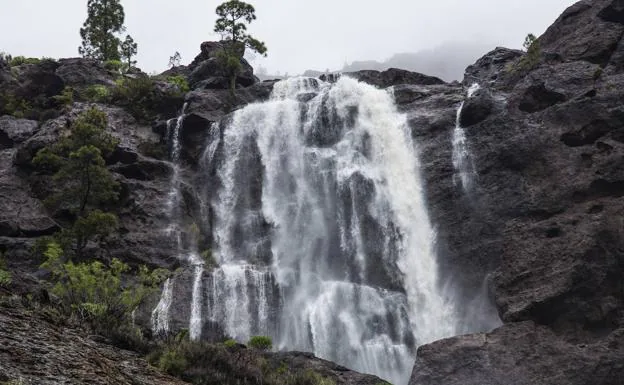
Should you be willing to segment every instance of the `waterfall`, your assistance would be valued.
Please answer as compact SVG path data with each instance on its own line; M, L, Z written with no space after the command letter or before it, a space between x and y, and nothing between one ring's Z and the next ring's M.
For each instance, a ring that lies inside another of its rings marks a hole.
M160 300L157 305L152 312L152 330L155 332L165 332L169 331L169 310L171 306L173 299L173 289L172 291L173 284L170 278L165 281L162 293Z
M453 150L452 159L454 168L456 172L453 177L456 185L458 178L464 191L470 191L472 187L476 174L475 168L469 149L465 134L464 128L461 127L460 119L465 102L462 102L457 110L456 121L456 126L453 133L453 137L452 141L453 145ZM480 88L479 84L475 83L468 89L467 98L471 98Z
M222 136L213 135L205 154L209 170L216 170L220 188L210 197L214 215L213 252L220 267L206 274L203 285L206 303L203 317L219 323L227 334L243 342L253 334L271 335L279 349L310 351L321 357L363 372L372 373L399 385L408 383L417 345L455 334L457 329L454 307L438 288L438 270L433 250L435 234L428 218L419 168L418 153L404 115L397 113L391 94L343 76L334 85L309 78L294 78L276 83L270 101L246 106L221 125ZM223 155L216 156L216 139Z
M194 268L194 276L191 305L191 314L189 324L189 331L191 338L200 338L202 324L201 301L202 296L201 287L201 279L204 269L204 263L196 252L196 240L191 233L190 252L188 245L184 245L183 238L184 233L182 219L181 206L183 202L181 197L180 164L181 147L180 136L184 121L187 103L185 103L179 116L167 122L167 137L170 147L170 156L173 168L167 202L167 213L171 223L165 230L166 236L173 239L178 253L177 257L185 261ZM163 287L160 300L152 313L152 329L157 332L169 332L170 307L172 303L173 291L171 279L167 279Z

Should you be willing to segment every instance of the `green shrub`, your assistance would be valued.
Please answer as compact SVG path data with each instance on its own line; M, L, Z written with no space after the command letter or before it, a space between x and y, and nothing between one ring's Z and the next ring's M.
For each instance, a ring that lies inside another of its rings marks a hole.
M185 77L181 75L177 75L175 76L171 76L167 78L167 82L171 83L177 86L180 92L182 93L186 93L190 91L190 88L188 83Z
M119 60L106 60L103 65L106 70L117 73L120 73L123 66L123 63Z
M265 336L252 336L249 341L248 344L250 348L261 350L271 350L272 348L272 341L271 337Z
M307 370L303 372L297 372L293 376L285 382L289 385L336 385L335 381L329 378L324 377L317 373L311 370Z
M142 121L146 121L152 118L154 114L154 110L156 103L157 95L154 82L150 78L144 77L138 77L136 78L123 78L118 80L115 87L113 88L111 97L112 102L123 107L136 118Z
M60 245L55 242L50 242L44 254L46 259L41 268L48 270L51 274L54 285L51 291L58 297L61 303L61 309L66 313L74 316L82 322L88 322L96 331L107 333L129 323L131 314L146 296L158 290L159 284L165 277L162 270L149 271L146 267L141 267L137 274L137 284L124 286L121 275L129 271L129 266L117 259L113 259L110 264L106 265L99 261L74 263L66 258Z
M109 88L103 85L92 85L87 87L84 93L84 97L86 100L98 103L106 103L110 101L111 95Z
M160 357L158 364L158 368L163 371L171 375L175 376L179 376L185 371L188 366L188 363L185 357L179 351L175 350L166 350Z
M237 341L236 341L232 339L229 339L225 341L224 340L223 345L227 348L232 348L237 346L238 345Z
M528 34L523 45L526 51L526 55L523 56L517 64L518 70L530 71L532 69L538 64L541 56L541 49L539 41L536 36L532 34Z
M11 115L19 119L32 116L34 110L30 102L11 93L7 92L2 92L0 95L0 115Z
M19 66L25 64L37 64L41 62L41 60L37 58L27 58L23 56L15 56L17 57L13 57L8 64L12 67Z
M61 94L52 97L52 98L58 105L63 106L70 106L73 104L74 98L74 91L72 87L65 87L61 93Z

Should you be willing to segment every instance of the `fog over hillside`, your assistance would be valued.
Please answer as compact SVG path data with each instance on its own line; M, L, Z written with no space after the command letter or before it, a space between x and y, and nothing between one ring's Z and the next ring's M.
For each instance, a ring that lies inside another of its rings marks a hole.
M382 61L370 60L360 60L347 63L340 69L312 69L305 71L302 75L316 77L325 72L350 72L362 70L385 70L389 68L399 68L438 77L446 81L462 80L465 68L482 56L496 47L497 43L449 42L432 49L423 50L415 52L396 53L386 60ZM293 74L268 74L261 65L255 73L261 80L283 78Z

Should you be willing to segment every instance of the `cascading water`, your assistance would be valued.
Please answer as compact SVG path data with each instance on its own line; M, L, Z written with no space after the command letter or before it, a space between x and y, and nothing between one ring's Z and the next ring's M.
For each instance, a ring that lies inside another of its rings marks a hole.
M202 295L201 290L201 279L204 269L204 263L197 253L196 242L192 238L188 245L184 246L181 214L181 199L180 160L181 150L180 135L183 125L187 104L185 103L180 114L177 118L169 120L167 126L167 137L170 144L170 154L173 170L170 183L171 187L168 197L167 204L168 215L171 221L169 226L165 231L167 236L174 239L179 254L177 257L185 261L194 268L194 276L192 296L191 313L189 324L189 332L192 338L197 338L201 332L202 317L200 304ZM157 332L169 332L169 310L172 303L174 281L171 277L165 282L160 300L152 314L152 329Z
M308 78L296 78L277 83L268 102L250 105L234 113L230 121L222 124L222 134L214 136L205 153L207 168L215 170L221 187L212 197L214 217L214 252L220 267L205 275L204 319L218 322L227 334L244 342L249 336L258 334L271 335L279 348L308 351L360 371L376 374L400 385L408 381L417 345L455 334L457 329L454 308L438 289L437 266L433 251L434 235L424 202L417 153L404 116L396 111L391 94L348 78L342 78L332 85ZM219 145L223 156L214 156Z
M462 187L465 191L469 191L472 187L476 174L474 164L471 156L466 138L464 129L461 125L460 118L465 102L462 102L457 110L456 125L453 135L453 150L452 159L455 170L454 179L456 185L458 179ZM471 98L480 88L479 84L475 83L468 89L467 98Z

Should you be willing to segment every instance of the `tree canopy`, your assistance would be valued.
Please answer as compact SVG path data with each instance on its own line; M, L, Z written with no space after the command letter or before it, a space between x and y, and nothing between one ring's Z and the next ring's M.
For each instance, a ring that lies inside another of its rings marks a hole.
M82 56L103 61L112 60L120 60L120 54L119 50L120 40L115 34L125 31L124 23L125 17L124 9L119 0L87 0L88 15L86 20L80 30L80 34L82 39L82 45L79 49L79 52Z
M236 43L242 43L245 47L262 55L266 56L267 49L265 45L262 41L258 40L247 33L247 25L256 20L255 9L251 4L236 0L230 0L218 6L216 12L218 18L216 21L214 31L222 35L223 40L230 41L236 45Z
M130 70L137 62L132 58L138 53L138 45L130 35L127 35L123 41L120 46L120 53L126 67L126 70Z

